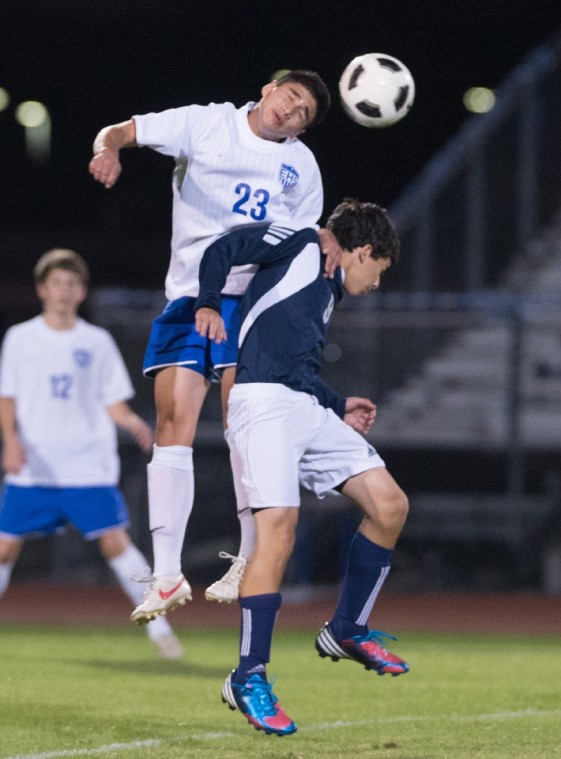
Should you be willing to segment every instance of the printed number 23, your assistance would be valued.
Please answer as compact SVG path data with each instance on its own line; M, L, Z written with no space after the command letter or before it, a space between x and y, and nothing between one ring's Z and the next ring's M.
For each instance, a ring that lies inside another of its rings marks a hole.
M241 196L239 200L233 206L232 211L245 216L249 214L255 221L261 221L265 219L267 211L266 207L271 195L264 189L258 189L253 192L250 186L245 183L239 183L235 190L236 194ZM250 208L243 208L249 204Z

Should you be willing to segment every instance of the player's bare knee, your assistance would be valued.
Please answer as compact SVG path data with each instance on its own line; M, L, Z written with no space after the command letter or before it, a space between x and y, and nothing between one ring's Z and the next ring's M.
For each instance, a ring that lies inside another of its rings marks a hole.
M397 489L389 495L378 502L376 511L378 524L385 530L400 531L406 520L409 506L407 496L399 489Z
M21 550L22 544L20 541L2 539L0 542L0 564L9 564L14 563L17 559Z
M116 558L122 554L128 547L132 543L128 534L124 529L115 529L107 532L100 536L98 544L100 552L105 559L108 560Z

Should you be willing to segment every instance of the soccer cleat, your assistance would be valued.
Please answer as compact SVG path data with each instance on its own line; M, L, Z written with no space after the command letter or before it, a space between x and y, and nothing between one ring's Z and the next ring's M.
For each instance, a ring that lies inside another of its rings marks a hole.
M149 583L145 593L143 602L132 612L130 620L138 624L146 624L158 616L163 615L193 599L191 587L181 573L177 576L148 577L144 579Z
M229 559L232 561L232 565L223 577L209 586L204 593L207 600L229 603L238 599L241 582L248 563L244 556L234 556L222 550L219 554L220 558Z
M151 639L156 647L161 658L173 660L183 658L184 650L182 645L176 636L172 633L167 633Z
M327 622L316 638L315 647L321 657L329 657L334 661L341 659L351 659L363 664L367 670L374 670L380 675L390 673L393 677L409 671L409 665L399 657L391 653L381 646L384 637L396 641L395 637L379 631L370 631L365 635L356 635L341 641L334 639Z
M258 674L254 674L243 684L236 684L231 681L232 673L226 679L222 688L222 701L227 704L231 710L239 709L252 726L257 730L261 730L268 734L275 734L279 736L289 735L297 732L297 726L288 716L280 705L276 696L272 691L272 683L268 683L265 679Z

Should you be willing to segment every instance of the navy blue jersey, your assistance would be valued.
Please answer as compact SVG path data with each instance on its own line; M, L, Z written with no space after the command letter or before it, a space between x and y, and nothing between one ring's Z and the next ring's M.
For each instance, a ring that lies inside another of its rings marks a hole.
M201 263L199 276L200 288L196 308L205 306L220 311L220 293L232 265L253 264L259 266L243 298L236 383L281 383L292 389L315 395L322 405L331 408L340 416L344 416L345 400L324 384L319 377L326 330L335 305L343 296L341 269L331 281L323 276L324 263L317 232L310 228L297 231L274 225L255 225L234 231L220 238L206 250Z

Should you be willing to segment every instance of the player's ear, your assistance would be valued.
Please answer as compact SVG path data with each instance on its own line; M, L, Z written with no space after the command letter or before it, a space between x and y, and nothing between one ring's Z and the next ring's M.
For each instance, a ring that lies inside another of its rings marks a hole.
M369 243L358 248L359 254L359 259L361 263L364 263L371 255L373 251L373 246Z
M262 97L264 97L277 87L277 82L278 81L274 80L267 84L262 87L261 92Z

